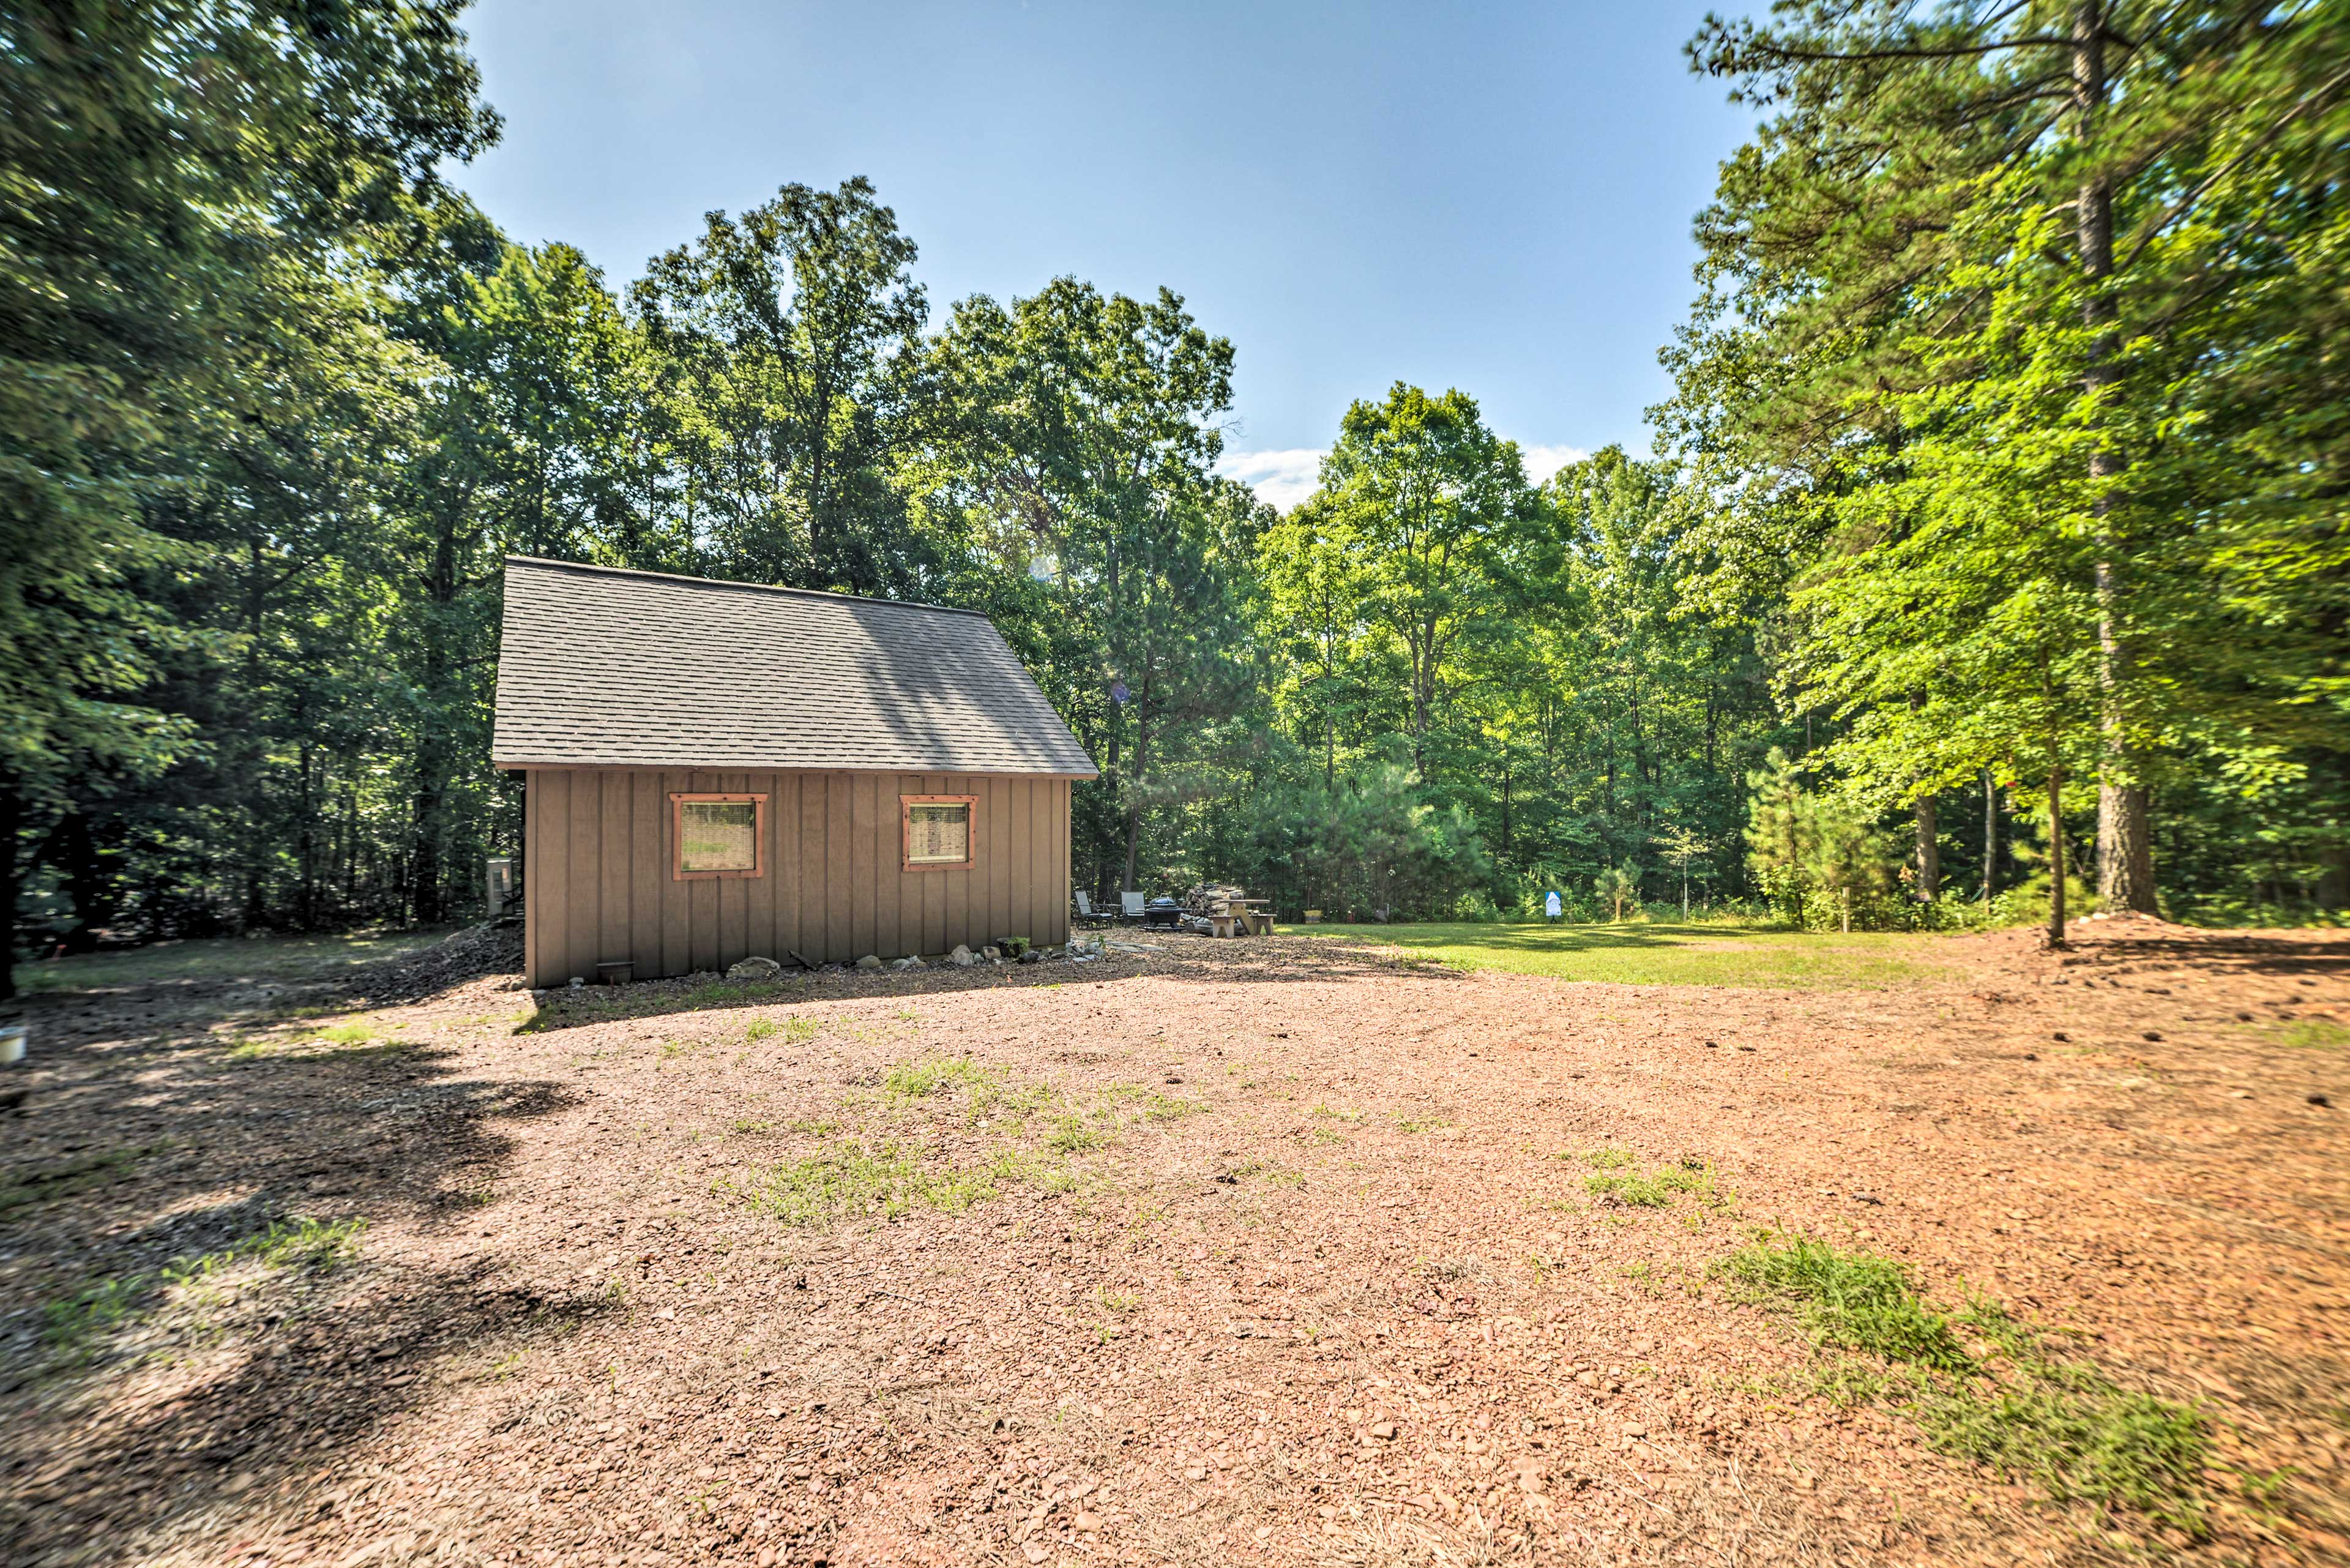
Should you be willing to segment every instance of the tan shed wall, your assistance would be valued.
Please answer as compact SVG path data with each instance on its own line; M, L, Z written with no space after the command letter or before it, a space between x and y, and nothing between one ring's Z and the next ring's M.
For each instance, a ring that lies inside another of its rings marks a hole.
M638 980L723 969L747 956L785 957L794 949L816 963L938 953L1009 935L1057 945L1068 938L1070 781L1060 778L993 775L530 769L526 779L525 968L532 987L562 986L574 975L594 982L598 961L630 960ZM669 795L673 792L766 793L765 876L676 880ZM899 794L977 795L974 864L968 868L902 870Z

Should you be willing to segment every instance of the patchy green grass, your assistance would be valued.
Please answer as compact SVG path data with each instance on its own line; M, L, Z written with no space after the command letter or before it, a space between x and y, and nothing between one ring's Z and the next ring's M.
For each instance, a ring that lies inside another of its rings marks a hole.
M296 1063L331 1061L361 1061L376 1057L403 1054L414 1048L414 1043L399 1040L380 1040L363 1025L344 1025L307 1036L279 1037L238 1037L227 1054L227 1061L239 1064L270 1061Z
M216 1251L172 1260L157 1272L95 1280L45 1307L43 1338L56 1360L68 1366L89 1362L108 1335L154 1310L168 1296L188 1306L203 1307L218 1297L224 1276L240 1265L255 1265L265 1271L325 1274L355 1256L365 1220L355 1219L331 1222L299 1217L281 1221Z
M357 1219L330 1222L303 1217L278 1222L221 1251L168 1263L161 1273L164 1284L181 1287L201 1284L239 1262L254 1262L267 1269L322 1272L354 1256L366 1221Z
M1684 1194L1694 1195L1705 1205L1717 1208L1728 1206L1735 1196L1719 1185L1713 1166L1692 1157L1647 1171L1619 1168L1587 1177L1585 1187L1595 1197L1622 1207L1657 1209L1669 1208L1677 1197ZM1622 1150L1602 1149L1587 1157L1596 1165L1619 1168L1629 1163L1630 1157Z
M2275 1038L2280 1044L2300 1048L2337 1048L2350 1045L2350 1026L2327 1019L2312 1017L2292 1020L2275 1032Z
M1952 1372L1971 1370L1973 1363L1949 1318L1929 1307L1916 1291L1908 1271L1895 1262L1862 1252L1842 1251L1826 1242L1797 1234L1776 1245L1767 1237L1730 1255L1721 1271L1742 1299L1788 1305L1818 1344Z
M1628 1208L1665 1208L1670 1205L1673 1194L1659 1181L1638 1174L1594 1175L1586 1180L1586 1188L1593 1195Z
M894 1140L849 1140L805 1158L779 1165L741 1179L720 1179L712 1190L741 1199L755 1210L798 1228L822 1229L849 1218L899 1215L918 1207L958 1213L999 1194L1003 1185L1021 1179L1026 1168L1015 1151L1003 1149L982 1167L934 1166Z
M1143 1096L1137 1106L1137 1112L1141 1119L1155 1122L1171 1121L1203 1112L1209 1108L1206 1102L1197 1099L1170 1096L1153 1090Z
M1891 1260L1802 1236L1764 1232L1716 1267L1735 1295L1791 1313L1811 1335L1827 1355L1814 1390L1845 1403L1880 1398L1904 1406L1933 1447L2035 1484L2054 1500L2125 1510L2198 1535L2203 1532L2207 1476L2213 1446L2210 1421L2197 1408L2116 1385L2095 1362L2051 1355L2038 1329L1991 1303L1978 1301L1957 1314L1937 1307L1920 1293L1907 1269Z
M896 1064L885 1076L881 1090L886 1098L903 1101L921 1099L960 1088L974 1096L996 1092L1005 1081L1003 1074L967 1058L923 1057Z
M1047 1137L1045 1146L1056 1154L1066 1155L1102 1147L1107 1139L1103 1133L1087 1125L1081 1116L1065 1115L1056 1118L1052 1131Z
M67 1296L48 1303L44 1310L43 1340L57 1361L77 1366L92 1358L99 1343L109 1334L144 1314L156 1282L148 1275L95 1280Z
M919 1208L957 1212L993 1197L1012 1182L1068 1191L1087 1179L1071 1158L1109 1146L1123 1130L1205 1109L1199 1102L1171 1100L1141 1085L1116 1085L1094 1094L1062 1094L1048 1084L1023 1082L999 1068L970 1057L925 1054L897 1061L872 1089L848 1091L840 1097L837 1121L737 1121L731 1129L737 1135L796 1134L821 1141L804 1157L713 1182L712 1189L792 1226L818 1230L861 1217L898 1217Z
M265 937L159 942L137 949L18 963L16 971L18 985L31 993L94 992L174 982L286 983L328 980L361 965L418 953L446 937L449 927L403 931L382 931L338 936Z
M1563 980L1642 985L1702 985L1779 989L1870 988L1938 978L1945 971L1932 961L1936 937L1900 933L1815 934L1726 926L1635 923L1614 925L1491 924L1348 925L1290 928L1294 932L1403 949L1399 961L1465 971L1491 969Z
M64 1198L111 1182L138 1160L168 1147L168 1143L160 1143L111 1149L52 1165L0 1176L0 1219L21 1207Z
M1048 1086L1019 1084L1001 1070L966 1057L923 1056L897 1064L884 1078L880 1093L884 1101L905 1107L940 1096L961 1096L967 1120L980 1124L1001 1113L1022 1120L1049 1106L1055 1097Z

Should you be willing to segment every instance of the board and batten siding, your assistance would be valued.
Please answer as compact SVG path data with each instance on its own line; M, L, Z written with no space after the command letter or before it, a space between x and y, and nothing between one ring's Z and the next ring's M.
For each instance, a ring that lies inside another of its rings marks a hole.
M598 961L632 961L636 980L723 970L749 955L788 960L795 950L814 962L852 962L860 956L933 955L1012 935L1055 946L1068 939L1070 780L1047 776L917 774L534 769L526 769L525 969L531 987L564 986L575 975L593 984ZM674 877L670 795L674 792L766 794L764 876L679 880ZM974 864L968 867L903 869L899 805L900 794L976 795Z

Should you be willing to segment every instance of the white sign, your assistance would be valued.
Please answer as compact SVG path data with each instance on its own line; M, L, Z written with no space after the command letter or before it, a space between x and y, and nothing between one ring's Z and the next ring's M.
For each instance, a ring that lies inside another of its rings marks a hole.
M1562 903L1561 895L1555 890L1546 894L1544 903L1545 917L1555 919L1562 916Z

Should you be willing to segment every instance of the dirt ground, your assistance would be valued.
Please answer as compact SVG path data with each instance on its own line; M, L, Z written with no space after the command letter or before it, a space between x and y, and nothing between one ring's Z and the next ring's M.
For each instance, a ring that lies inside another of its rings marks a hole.
M1295 935L1029 967L817 977L752 995L674 983L535 1001L467 947L328 989L178 980L33 1002L33 1059L1 1075L0 1559L11 1563L2083 1563L2350 1562L2350 942L2338 933L2220 933L2091 922L2070 954L2016 932L1938 941L1948 981L1848 992L1590 985L1446 968ZM2028 1316L2120 1384L2201 1408L2217 1434L2201 1540L1936 1453L1901 1407L1821 1392L1822 1351L1785 1315L1725 1290L1717 1264L1764 1225L1898 1258L1939 1303L1978 1293ZM1613 1202L1592 1177L1653 1167L1702 1174L1659 1208Z

